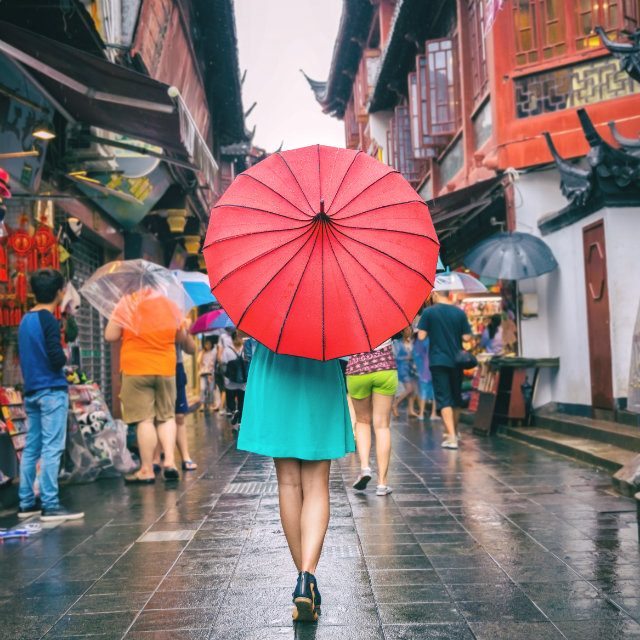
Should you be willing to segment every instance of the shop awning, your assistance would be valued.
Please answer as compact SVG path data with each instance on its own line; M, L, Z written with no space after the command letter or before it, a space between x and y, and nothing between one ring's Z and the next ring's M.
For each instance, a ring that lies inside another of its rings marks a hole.
M58 109L68 120L121 134L162 148L165 154L163 159L202 172L208 184L212 184L217 165L205 141L176 89L146 76L74 48L4 22L0 22L0 51L28 68L30 76L48 96Z
M495 217L497 223L505 223L504 178L498 175L497 177L478 182L470 186L427 201L433 222L441 244L441 251L445 264L454 267L460 266L462 258L475 244L499 230L491 223L491 218Z

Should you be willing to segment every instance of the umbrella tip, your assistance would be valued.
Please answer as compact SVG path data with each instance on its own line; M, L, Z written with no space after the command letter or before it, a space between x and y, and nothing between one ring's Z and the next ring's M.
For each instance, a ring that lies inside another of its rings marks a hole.
M325 214L325 202L323 198L321 198L320 201L320 214Z

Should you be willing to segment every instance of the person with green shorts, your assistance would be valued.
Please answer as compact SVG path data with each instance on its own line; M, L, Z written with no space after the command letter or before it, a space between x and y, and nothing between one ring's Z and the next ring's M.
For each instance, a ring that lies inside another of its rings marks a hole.
M371 428L372 424L376 438L376 455L378 470L378 480L376 495L385 496L393 492L387 481L387 476L391 452L390 420L393 401L398 385L397 366L391 341L388 340L373 351L352 356L347 366L347 388L353 404L356 416L356 445L361 467L361 471L353 486L355 490L365 490L372 477L372 473L369 462L371 446Z

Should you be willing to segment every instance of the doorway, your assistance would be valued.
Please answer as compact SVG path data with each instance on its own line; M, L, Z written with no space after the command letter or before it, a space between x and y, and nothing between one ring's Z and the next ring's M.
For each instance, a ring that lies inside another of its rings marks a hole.
M584 228L583 236L589 349L590 363L592 408L614 410L612 382L612 364L609 299L604 221L601 220Z

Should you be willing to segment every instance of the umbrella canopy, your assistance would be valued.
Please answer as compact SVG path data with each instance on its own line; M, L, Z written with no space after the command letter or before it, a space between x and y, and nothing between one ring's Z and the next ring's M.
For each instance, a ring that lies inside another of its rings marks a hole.
M514 232L501 232L483 241L473 248L465 259L465 265L480 275L487 276L497 279L518 280L540 276L556 269L558 264L551 250L545 242L539 238L528 233Z
M144 260L116 260L100 267L82 287L79 291L99 313L108 319L113 319L117 324L138 334L147 333L171 327L177 328L182 322L186 314L193 305L191 300L182 286L171 272L160 265ZM148 323L149 317L154 317L154 323Z
M177 279L182 285L193 302L194 306L199 306L218 302L211 292L208 276L200 272L189 272L180 270L171 271Z
M437 274L434 290L439 291L462 291L468 293L483 293L488 291L484 284L474 277L467 273L446 271L447 272Z
M210 331L214 328L212 325L219 316L224 313L222 309L211 311L198 317L191 327L189 332L193 335Z
M212 290L236 326L275 352L323 360L370 350L410 323L433 287L439 244L426 204L398 172L362 152L316 145L274 154L237 177L212 210L204 252Z
M220 329L235 328L235 325L228 315L224 311L212 322L211 327L213 329Z

